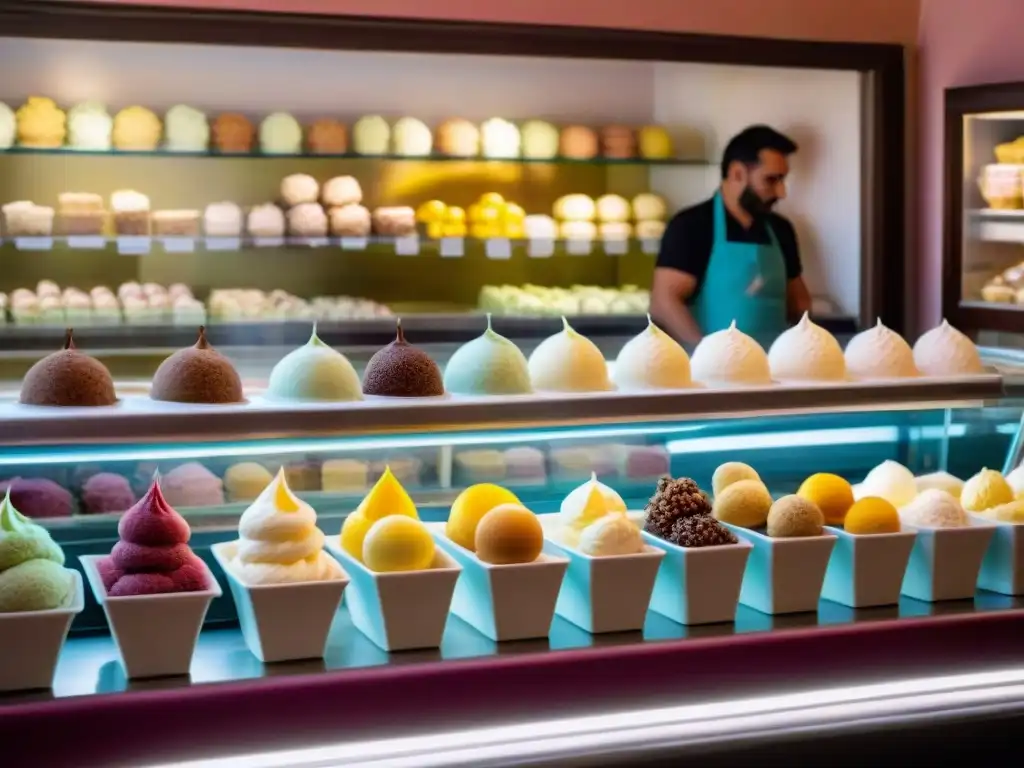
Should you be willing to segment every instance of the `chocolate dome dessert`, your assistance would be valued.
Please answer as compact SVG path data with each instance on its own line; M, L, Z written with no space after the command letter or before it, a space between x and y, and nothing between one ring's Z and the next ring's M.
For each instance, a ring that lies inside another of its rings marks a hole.
M170 402L204 404L218 404L239 403L244 401L240 377L230 361L211 347L207 340L204 326L200 326L198 340L194 346L177 351L161 363L153 379L150 396L154 400Z
M77 350L72 337L72 329L68 328L65 335L64 348L41 359L30 368L23 380L20 395L20 403L29 405L67 407L92 407L113 405L117 401L111 376L107 368L98 360Z
M397 324L396 339L373 355L366 367L363 380L363 393L367 395L398 397L423 397L440 396L445 393L440 370L436 363L423 351L407 343L399 320Z

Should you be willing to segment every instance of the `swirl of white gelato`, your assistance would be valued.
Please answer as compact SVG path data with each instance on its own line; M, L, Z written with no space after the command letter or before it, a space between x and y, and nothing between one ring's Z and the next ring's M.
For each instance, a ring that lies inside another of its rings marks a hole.
M752 338L739 330L734 320L729 327L706 336L698 345L691 360L691 373L694 380L713 386L754 386L771 384L771 376L768 358L762 347Z
M913 347L913 359L918 370L923 374L931 376L950 376L980 374L984 370L978 350L970 338L952 326L944 319L940 325L922 335Z
M846 366L842 348L833 335L810 320L809 315L805 312L800 321L777 337L767 353L772 377L779 381L843 381L846 375Z
M846 348L845 354L846 368L851 377L861 379L885 379L914 377L918 375L913 353L909 345L901 336L885 326L879 319L875 326L858 334L851 339Z
M316 514L312 507L295 496L287 484L282 468L275 478L241 516L236 554L231 563L232 570L245 582L251 584L293 583L337 578L341 573L337 563L323 551L324 535L316 525Z
M76 105L67 112L68 142L69 147L80 150L104 151L111 149L112 141L113 119L102 103L88 101Z

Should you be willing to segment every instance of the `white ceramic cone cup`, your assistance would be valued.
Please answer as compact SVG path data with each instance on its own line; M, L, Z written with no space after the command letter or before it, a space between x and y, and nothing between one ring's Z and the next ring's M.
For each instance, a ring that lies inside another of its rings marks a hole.
M916 535L914 531L906 530L894 533L863 535L851 534L840 528L826 526L825 531L838 537L828 564L821 595L824 599L853 608L862 608L895 604L899 602L900 591Z
M73 575L73 594L65 607L47 610L0 613L0 691L13 691L51 688L59 657L74 617L84 609L84 590L81 575L76 571L70 569Z
M426 570L382 573L371 571L341 548L337 536L328 538L326 548L341 564L351 581L346 593L346 603L354 625L376 645L387 652L440 647L454 591L462 568L440 548L436 549L433 564Z
M545 553L568 559L568 567L560 588L555 610L558 615L592 634L638 631L644 626L656 578L664 553L655 547L645 546L642 552L634 554L596 557L584 554L550 539L545 539Z
M657 572L650 604L652 610L684 625L693 625L734 622L745 571L753 548L750 543L741 539L736 544L702 547L681 547L644 531L643 536L647 545L662 551L664 555Z
M930 602L948 600L972 599L976 591L982 562L996 529L994 524L981 524L972 520L972 525L953 528L928 528L906 525L907 529L916 531L917 535L901 590L902 594L915 599Z
M739 603L771 615L817 611L826 571L837 537L827 533L818 536L793 538L772 538L763 533L723 523L739 537L753 544L753 549L743 579Z
M1024 523L997 522L993 536L982 561L978 582L979 588L1006 595L1024 595ZM983 516L970 514L974 523L983 525L992 524L992 520Z
M338 578L309 582L251 585L242 581L230 566L237 550L237 542L224 542L213 546L211 551L224 572L235 603L243 636L251 652L261 661L267 663L322 658L325 654L331 628L349 579L338 565Z
M472 552L449 539L444 533L445 523L428 525L436 542L461 568L450 611L488 638L497 642L548 637L554 616L556 603L568 564L568 558L557 554L542 554L531 563L495 565L483 562Z
M140 678L187 675L190 669L195 647L209 606L213 599L221 596L222 591L209 568L203 563L209 588L201 591L114 597L108 596L97 566L104 556L82 556L80 560L96 601L103 607L111 632L119 651L128 678Z

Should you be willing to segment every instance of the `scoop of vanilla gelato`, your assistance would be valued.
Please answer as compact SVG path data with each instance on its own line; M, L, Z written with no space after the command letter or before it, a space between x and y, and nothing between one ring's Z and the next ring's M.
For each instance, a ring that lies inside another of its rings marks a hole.
M698 344L691 361L691 373L694 380L712 386L759 386L768 385L772 382L768 357L761 346L752 338L739 330L734 321L728 328L708 335Z
M779 335L769 350L768 359L772 378L779 381L843 381L846 377L846 365L842 349L833 335L810 320L806 312L796 325Z
M845 353L846 368L850 376L859 379L886 379L914 377L918 375L913 353L908 343L900 336L884 325L879 318L875 326L854 336L848 344Z
M648 314L648 327L624 345L615 362L613 379L616 385L623 390L670 389L690 387L691 383L690 360L685 350L674 340L654 324Z
M918 494L916 479L909 469L896 461L886 460L871 470L863 481L855 490L855 497L859 499L872 496L880 497L888 501L898 509L910 503Z
M981 374L984 370L978 350L970 338L952 326L944 319L940 325L922 335L913 347L913 360L921 374L932 376L948 376Z
M575 331L563 315L563 330L541 342L529 357L528 368L533 388L538 391L581 392L610 390L612 387L608 377L608 367L603 355L594 343Z

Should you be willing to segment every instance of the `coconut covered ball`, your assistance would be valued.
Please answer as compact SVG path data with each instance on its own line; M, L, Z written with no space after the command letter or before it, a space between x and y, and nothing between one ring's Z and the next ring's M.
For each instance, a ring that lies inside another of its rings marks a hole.
M824 524L824 515L815 503L795 495L789 495L781 498L772 505L767 517L767 534L773 538L792 538L817 536L822 533Z

